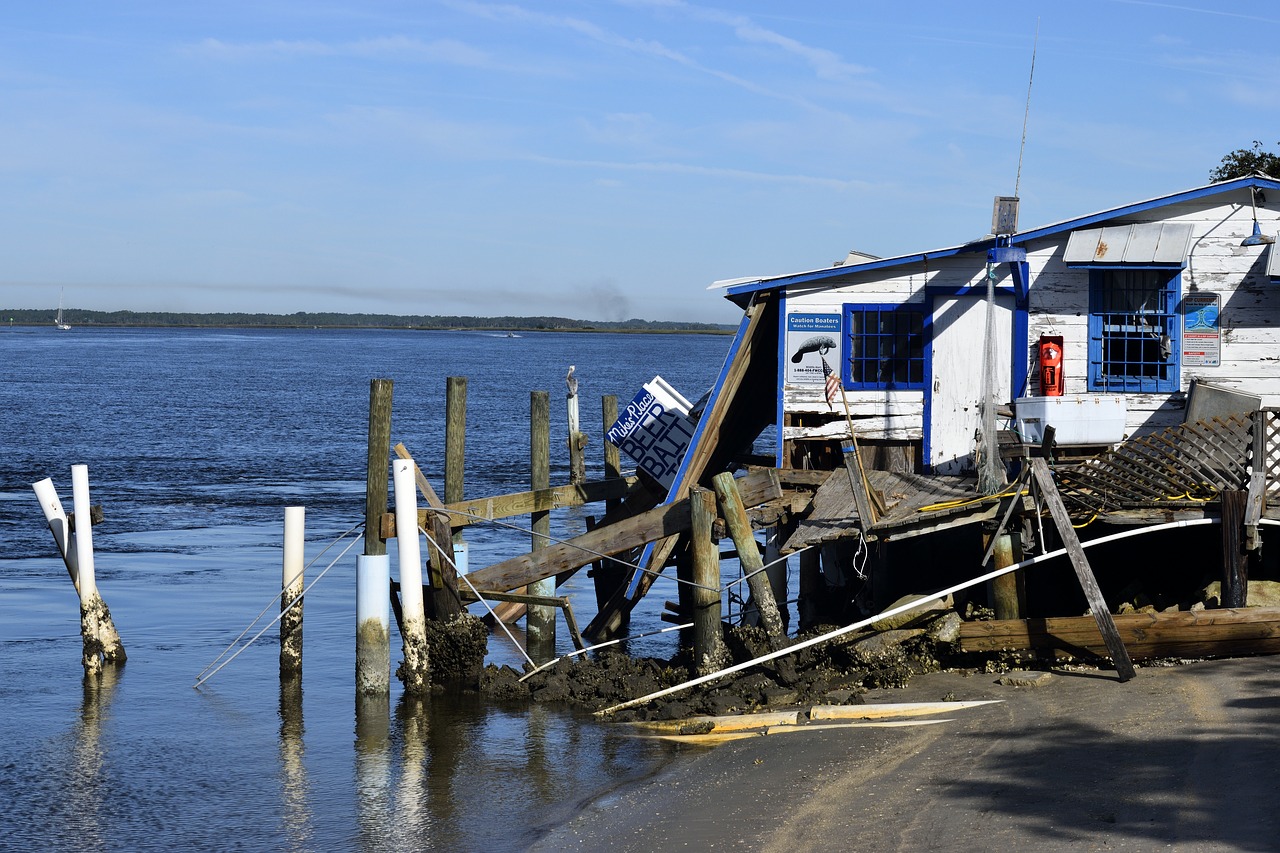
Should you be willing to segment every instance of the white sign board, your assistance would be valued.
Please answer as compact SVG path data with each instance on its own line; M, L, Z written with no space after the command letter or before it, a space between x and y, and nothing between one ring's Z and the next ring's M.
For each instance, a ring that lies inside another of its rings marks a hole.
M837 375L840 369L839 343L841 336L841 316L836 313L797 313L788 313L786 323L786 353L787 357L785 383L793 385L812 384L823 385L825 380L822 365L823 357Z
M658 375L632 399L606 434L607 439L630 457L640 467L669 489L694 433L695 422L689 417L690 403Z
M1220 310L1220 294L1200 292L1186 294L1183 298L1183 321L1182 362L1183 366L1218 367L1221 361Z

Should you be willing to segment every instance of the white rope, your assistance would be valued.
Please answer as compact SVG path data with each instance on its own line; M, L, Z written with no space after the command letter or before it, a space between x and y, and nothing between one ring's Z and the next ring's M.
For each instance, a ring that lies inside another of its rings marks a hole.
M732 674L822 643L887 618L918 608L967 588L977 585L1009 573L1069 553L1064 549L1040 555L1003 568L999 568L968 581L952 586L923 598L912 601L851 624L736 665L595 712L595 716L601 717ZM1205 518L1171 522L1122 532L1081 543L1084 548L1131 536L1163 530L1205 524L1218 524L1221 519Z
M228 653L258 622L277 601L284 595L285 590L283 587L268 603L263 609L229 645L208 665L197 676L197 680L202 676ZM347 536L364 526L364 522L362 521L342 534L313 557L304 567L303 574L331 548Z
M531 666L537 666L525 649L516 639L505 623L500 619L484 598L480 594L465 573L458 572L456 563L451 555L441 548L424 528L419 526L419 530L435 548L436 552L449 562L457 577L461 577L493 618L495 623L499 625L515 647L519 650ZM450 543L449 551L452 551L452 543Z
M291 609L302 600L310 589L353 547L360 539L355 537L340 554L306 586L300 594L288 603L274 619L266 625L255 635L222 663L205 676L199 677L193 685L196 689L209 680L244 651L280 620L286 612Z

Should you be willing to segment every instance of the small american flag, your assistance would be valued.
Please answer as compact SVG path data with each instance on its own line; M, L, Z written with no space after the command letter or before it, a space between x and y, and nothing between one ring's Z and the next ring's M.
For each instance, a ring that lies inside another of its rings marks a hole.
M825 358L821 358L822 366L825 382L825 398L830 409L832 404L840 392L841 388L840 380L834 373Z

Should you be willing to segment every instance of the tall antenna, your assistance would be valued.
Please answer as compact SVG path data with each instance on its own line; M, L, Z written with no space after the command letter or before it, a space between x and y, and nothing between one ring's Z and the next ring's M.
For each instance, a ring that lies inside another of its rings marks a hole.
M1029 77L1028 89L1024 114L1024 119L1015 186L1014 196L1019 197L1021 171L1023 160L1023 155L1025 148L1027 125L1035 63L1036 53L1038 45L1038 33L1040 21L1038 17L1035 37L1033 43L1033 52Z

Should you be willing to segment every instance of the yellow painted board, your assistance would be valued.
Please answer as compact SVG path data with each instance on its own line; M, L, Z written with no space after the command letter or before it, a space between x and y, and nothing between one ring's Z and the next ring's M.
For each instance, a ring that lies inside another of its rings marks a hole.
M959 710L1000 702L1004 700L978 700L974 701L961 701L922 703L893 703L858 705L834 705L814 706L808 715L811 720L869 719L877 719L912 716L924 716L943 713L953 713Z

